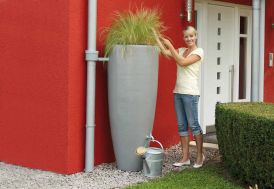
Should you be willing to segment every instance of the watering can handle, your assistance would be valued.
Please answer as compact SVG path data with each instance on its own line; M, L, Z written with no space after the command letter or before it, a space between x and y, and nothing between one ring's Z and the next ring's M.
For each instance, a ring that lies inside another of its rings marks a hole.
M153 139L149 142L155 142L159 144L162 150L164 150L163 145L157 140Z

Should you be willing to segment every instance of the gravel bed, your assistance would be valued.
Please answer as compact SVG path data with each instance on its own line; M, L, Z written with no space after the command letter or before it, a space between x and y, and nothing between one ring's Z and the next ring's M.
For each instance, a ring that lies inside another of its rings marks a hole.
M0 161L0 189L37 189L35 188L44 189L74 189L78 188L83 189L89 188L96 189L106 189L121 188L126 186L150 180L144 176L142 172L128 172L122 171L117 169L115 163L107 164L103 164L96 166L94 170L90 173L85 173L83 172L75 174L69 175L57 174L52 172L26 168L18 166L7 164ZM181 150L180 145L175 145L165 151L165 161L163 167L163 176L171 171L180 171L185 168L175 168L171 165L176 161L179 161L181 157ZM204 151L206 157L206 161L219 160L218 150L216 149L205 148ZM191 161L194 162L196 155L196 147L190 147L190 151Z

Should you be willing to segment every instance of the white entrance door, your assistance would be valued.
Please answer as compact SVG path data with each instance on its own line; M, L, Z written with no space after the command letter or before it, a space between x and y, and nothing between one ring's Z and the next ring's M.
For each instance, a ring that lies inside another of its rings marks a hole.
M205 58L201 68L200 83L201 96L200 109L200 121L205 134L207 126L215 125L215 106L217 102L226 103L224 102L243 101L243 95L245 101L250 101L250 68L249 61L250 53L249 51L250 41L247 35L244 43L242 38L241 40L240 28L246 27L251 25L250 17L242 18L240 9L230 5L210 3L212 1L201 1L201 3L196 2L195 7L196 26L198 31L198 45L204 49L205 53ZM245 31L249 31L248 27Z
M207 45L207 59L205 63L204 70L204 82L206 86L204 89L205 98L205 116L204 123L207 125L215 125L215 106L217 102L230 102L231 100L232 87L230 71L231 66L235 63L233 62L234 56L234 19L234 9L230 7L221 6L213 5L208 5L208 17L207 38L208 42Z

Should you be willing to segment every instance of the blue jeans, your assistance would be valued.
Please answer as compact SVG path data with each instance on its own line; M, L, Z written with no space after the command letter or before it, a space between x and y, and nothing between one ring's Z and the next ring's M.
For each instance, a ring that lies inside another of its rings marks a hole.
M189 125L192 130L193 135L197 135L202 134L202 130L199 123L198 118L198 106L199 96L197 95L191 95L174 93L174 101L177 119L178 127L178 131L180 136L187 136L189 135L188 131L188 127Z

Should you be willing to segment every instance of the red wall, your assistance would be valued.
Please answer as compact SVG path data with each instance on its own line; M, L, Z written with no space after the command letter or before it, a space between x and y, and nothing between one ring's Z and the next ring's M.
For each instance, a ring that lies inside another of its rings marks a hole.
M86 38L87 34L86 30L87 26L87 14L86 10L87 6L87 1L81 0L83 1L68 0L70 1L63 1L64 5L65 3L69 6L67 15L69 23L67 29L69 37L68 38L68 51L67 53L68 61L66 62L68 75L67 73L68 87L67 95L68 97L67 102L68 106L67 111L67 154L63 154L67 157L67 166L66 173L73 173L81 171L84 169L85 143L85 128L86 90L86 63L84 57L84 53L86 45Z
M69 34L68 5L62 1L49 0L45 1L24 0L16 1L0 1L0 112L0 132L1 136L0 145L0 160L10 163L60 172L67 172L68 162L68 98L68 61L69 43L68 45Z
M84 52L86 48L86 36L87 6L86 1L21 0L19 1L0 1L0 8L0 113L1 117L0 128L1 137L0 144L0 160L6 162L20 165L63 173L72 173L84 170L85 114L86 63L84 59ZM120 10L126 10L142 3L144 7L157 7L163 12L162 19L169 28L166 33L173 41L177 48L183 43L181 31L183 25L179 16L183 1L172 0L168 2L164 0L138 1L119 0L115 1L102 0L98 2L98 49L102 54L104 46L100 34L104 28L110 24L115 11ZM178 142L177 128L173 102L172 90L175 82L176 70L176 65L161 57L159 72L159 88L155 121L153 134L167 147ZM102 63L97 63L96 74L96 119L95 142L95 164L114 161L110 132L108 114L106 71Z
M271 27L272 22L274 25L274 11L273 13L274 7L274 1L272 0L266 0L266 8L265 27L265 68L264 93L264 101L274 103L274 67L269 67L269 61L268 57L270 52L273 53L274 53L274 28Z

